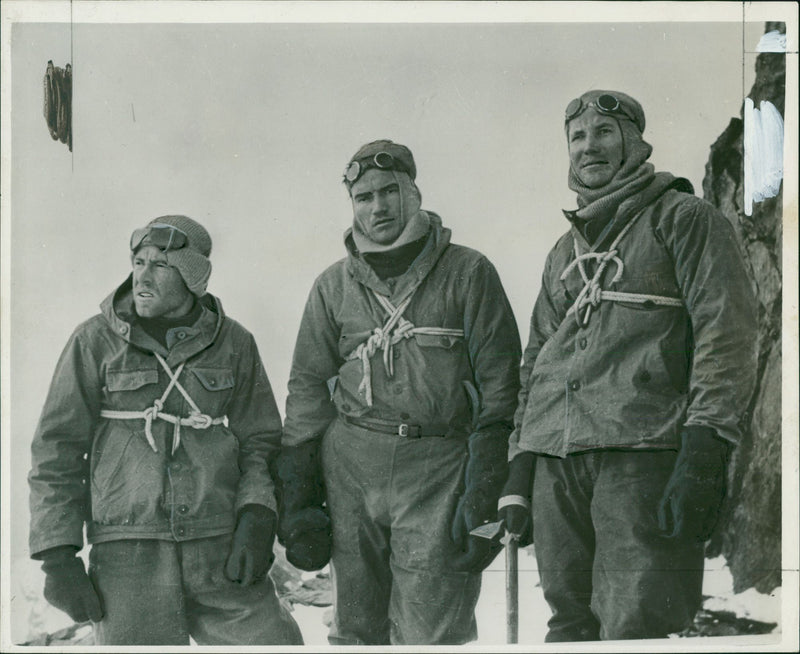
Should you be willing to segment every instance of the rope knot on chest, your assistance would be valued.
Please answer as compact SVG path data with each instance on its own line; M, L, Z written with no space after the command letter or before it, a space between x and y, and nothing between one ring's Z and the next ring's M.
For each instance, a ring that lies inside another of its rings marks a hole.
M603 301L646 303L664 306L682 307L684 302L679 298L640 293L623 292L604 290L601 284L609 263L614 263L616 270L610 284L618 282L622 277L625 266L619 255L618 245L630 230L641 213L627 223L614 240L607 251L601 251L581 253L577 239L573 239L574 258L566 267L560 276L560 281L565 281L574 268L580 272L583 285L575 300L568 310L567 315L574 314L578 325L584 327L588 324L592 311L600 306ZM590 278L584 265L589 261L595 261L598 267Z
M204 430L216 424L228 425L227 415L215 418L201 412L198 406L178 380L186 362L180 364L174 373L163 358L157 353L153 353L171 380L160 398L154 400L153 405L141 411L122 411L103 409L100 413L101 417L120 420L145 419L145 438L153 451L158 452L152 432L152 423L158 419L174 424L171 454L175 453L181 443L181 426L188 426L195 429ZM163 412L164 403L174 387L177 389L190 405L191 411L187 417L181 417Z
M383 357L384 370L389 378L394 377L394 345L405 339L409 339L418 334L423 334L458 337L464 337L464 330L439 327L417 327L402 316L412 299L413 293L407 297L396 306L386 297L372 290L374 296L389 316L382 327L376 327L366 341L358 345L346 359L351 360L360 359L362 364L362 379L357 391L364 394L368 406L373 406L373 396L371 380L371 357L379 350L383 351Z

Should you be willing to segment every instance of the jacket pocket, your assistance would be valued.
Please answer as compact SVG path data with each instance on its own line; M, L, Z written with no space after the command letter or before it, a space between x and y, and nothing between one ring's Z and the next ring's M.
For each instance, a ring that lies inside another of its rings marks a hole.
M163 451L154 454L146 440L141 421L113 421L106 432L97 441L92 454L91 494L92 498L92 520L100 524L109 525L140 525L156 523L164 517L161 508L163 493L163 472L164 468Z
M464 339L460 336L444 335L439 335L418 333L413 335L415 340L420 347L429 348L437 347L440 348L451 349Z
M231 370L222 368L194 368L193 371L204 388L208 391L221 391L235 387L235 380Z
M612 285L608 290L626 293L646 295L668 298L682 303L683 300L673 272L669 270L654 271L630 277L623 275L623 280L617 285ZM615 302L627 308L642 311L665 310L683 310L682 306L675 306L659 304L651 300L646 300L642 302L621 300Z
M141 388L149 384L158 384L158 373L156 369L146 369L142 370L106 370L106 384L107 390L111 392L128 391L133 391Z
M192 373L197 382L186 389L202 413L209 415L213 418L221 417L225 412L229 401L235 388L236 382L232 369L221 367L214 368L210 367L192 368Z

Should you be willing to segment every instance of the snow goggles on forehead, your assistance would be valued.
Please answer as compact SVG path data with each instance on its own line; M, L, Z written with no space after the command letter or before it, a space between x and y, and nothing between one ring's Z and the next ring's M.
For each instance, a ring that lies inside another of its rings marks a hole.
M638 125L636 118L624 107L616 97L610 94L603 94L598 97L592 102L585 103L579 98L573 99L568 105L565 112L565 121L569 121L578 116L590 106L600 113L605 115L622 116L630 120Z
M130 248L133 252L142 245L147 240L146 245L152 245L158 248L163 252L180 249L186 246L188 242L188 238L187 234L175 226L161 223L154 223L143 228L135 230L131 237Z
M376 168L386 170L396 170L408 173L408 169L403 163L388 152L383 151L376 153L373 157L351 162L346 166L344 173L344 177L347 182L352 184L367 170L371 168Z

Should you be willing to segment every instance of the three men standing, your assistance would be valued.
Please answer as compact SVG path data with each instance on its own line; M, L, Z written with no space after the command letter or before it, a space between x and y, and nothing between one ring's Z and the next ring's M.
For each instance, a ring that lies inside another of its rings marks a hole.
M579 209L565 213L572 226L548 254L521 372L522 387L511 442L511 465L500 510L511 530L529 541L532 515L536 554L544 595L552 610L547 642L662 637L689 626L701 602L704 544L713 529L724 493L727 453L742 433L756 368L756 308L732 226L711 204L694 197L688 180L657 172L647 161L652 149L642 138L646 120L640 103L621 92L589 91L567 106L565 125L570 162L569 187L577 193Z
M338 645L457 645L473 640L481 574L500 547L469 532L501 515L510 531L530 543L533 525L544 596L553 610L547 641L664 637L687 626L700 606L704 540L710 535L724 493L727 451L742 433L755 370L755 307L732 228L711 205L694 197L688 180L653 171L640 103L620 92L589 91L569 104L565 124L570 162L569 187L578 194L578 210L565 212L572 226L548 255L521 371L519 337L511 309L493 264L477 251L449 243L451 233L436 214L422 209L413 156L407 147L385 140L368 143L353 156L343 175L355 218L343 237L347 255L317 277L306 304L293 357L282 442L279 415L253 339L206 291L211 240L204 228L184 216L163 216L131 238L133 274L71 338L57 369L33 444L31 554L44 561L47 598L78 620L93 619L98 644L186 644L190 635L200 644L301 644L299 631L278 601L268 575L276 526L290 562L308 571L332 564L336 610L328 641ZM92 547L89 577L75 553L83 546L84 524ZM279 520L268 465L281 477Z
M495 518L497 500L507 473L507 446L518 390L519 338L514 317L494 267L477 251L450 243L450 233L436 214L422 210L413 156L406 147L383 139L363 146L351 159L343 177L354 208L354 224L345 234L346 257L320 274L310 293L300 327L289 384L282 453L279 462L284 501L279 532L291 561L310 570L326 564L331 545L327 540L328 510L331 519L335 614L329 639L332 644L460 644L475 638L474 610L480 587L480 574L500 547L469 535L470 530Z

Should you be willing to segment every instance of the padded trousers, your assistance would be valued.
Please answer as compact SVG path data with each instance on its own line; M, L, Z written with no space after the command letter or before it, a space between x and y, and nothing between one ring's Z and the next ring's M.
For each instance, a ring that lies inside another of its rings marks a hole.
M93 626L96 645L190 645L190 635L198 645L302 645L303 641L297 624L277 598L274 586L268 575L251 586L242 586L225 578L223 570L229 551L232 535L225 535L181 542L142 539L112 541L95 544L90 551L89 573L100 595L106 616Z
M323 438L322 460L333 530L332 573L334 584L334 617L328 641L334 645L460 645L476 638L474 611L480 589L481 575L450 570L448 560L456 553L449 532L460 493L467 457L465 440L429 436L415 439L374 432L335 420Z
M677 456L676 451L626 451L598 450L559 458L538 455L534 479L533 508L535 548L543 592L553 614L548 623L547 642L653 638L664 637L689 626L701 604L704 552L703 544L695 540L666 538L657 526L657 507Z

